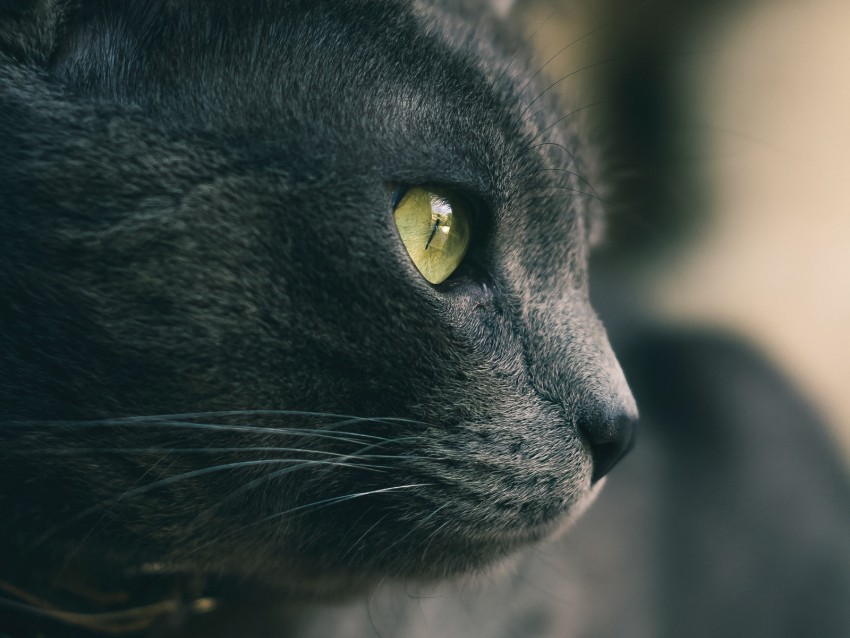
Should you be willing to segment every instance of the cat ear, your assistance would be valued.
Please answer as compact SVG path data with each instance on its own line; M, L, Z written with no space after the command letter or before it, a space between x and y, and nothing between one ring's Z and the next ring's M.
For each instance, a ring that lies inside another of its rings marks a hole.
M45 63L55 47L57 32L68 4L70 0L0 0L0 56L8 56L20 62L40 65Z

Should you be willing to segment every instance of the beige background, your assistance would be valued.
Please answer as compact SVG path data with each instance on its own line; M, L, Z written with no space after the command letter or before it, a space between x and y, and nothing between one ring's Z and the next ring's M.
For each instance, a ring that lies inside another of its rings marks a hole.
M681 79L695 96L700 162L713 199L711 217L700 238L673 262L654 268L650 276L658 307L673 318L729 327L762 347L820 408L850 461L850 0L755 0L699 34L690 54L682 56ZM552 1L533 4L526 17L541 62L594 26L593 18L574 3ZM564 74L592 60L593 37L577 43L548 67L550 74ZM580 90L580 78L571 78L567 91Z
M710 319L742 331L769 351L827 415L850 458L850 3L846 0L779 1L758 3L712 33L707 43L714 53L694 59L689 78L703 105L702 117L709 128L706 171L716 198L712 221L702 241L682 265L661 275L658 300L669 313L689 319Z

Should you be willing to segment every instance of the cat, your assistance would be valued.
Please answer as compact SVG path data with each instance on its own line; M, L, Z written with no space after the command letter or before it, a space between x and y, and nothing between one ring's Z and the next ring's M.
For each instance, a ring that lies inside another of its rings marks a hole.
M125 633L153 635L628 635L784 635L786 602L826 574L837 597L848 591L841 525L848 520L843 473L816 434L782 448L799 453L788 462L824 471L806 493L824 494L823 504L788 497L786 515L806 511L831 525L822 539L782 524L776 535L805 557L802 566L766 550L764 563L790 575L791 595L771 586L760 614L744 622L733 607L711 626L700 604L722 610L729 579L710 579L713 560L696 588L681 577L703 554L701 510L737 528L726 499L693 501L688 488L709 480L714 466L697 464L719 439L721 465L757 477L763 454L736 465L738 411L694 441L673 425L698 422L702 406L736 405L731 386L694 385L705 369L746 376L738 387L785 387L755 355L722 339L636 333L637 320L614 332L652 431L634 454L637 407L588 295L588 253L603 232L607 177L598 141L588 134L583 103L562 108L527 57L526 41L484 3L318 0L29 2L0 4L0 318L0 631L13 637ZM818 608L801 603L795 617L841 636L847 613L826 598ZM728 486L734 506L757 515L777 493L749 483ZM545 561L522 550L559 535L601 493L600 501ZM770 424L789 432L815 419L789 397ZM622 535L625 528L647 541L686 540L653 560ZM470 575L482 581L476 589L456 584ZM564 591L581 592L565 602L551 599ZM693 387L698 401L678 403ZM685 389L666 397L675 380Z

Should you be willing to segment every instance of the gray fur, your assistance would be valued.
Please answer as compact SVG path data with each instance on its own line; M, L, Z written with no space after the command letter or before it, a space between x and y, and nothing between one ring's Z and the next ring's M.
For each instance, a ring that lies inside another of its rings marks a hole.
M280 446L351 454L364 445L308 437L215 432L204 437L176 428L3 427L4 486L15 476L42 476L31 489L6 494L0 533L10 547L29 552L33 534L48 533L50 546L79 546L80 556L120 556L102 569L137 569L154 562L169 571L248 577L297 590L335 588L395 574L437 577L487 566L556 526L590 491L591 456L579 429L635 413L634 404L587 297L585 230L595 202L591 197L546 198L554 185L582 190L578 178L539 170L556 167L587 175L585 143L573 121L552 108L526 118L521 110L541 92L510 60L514 49L483 35L497 23L463 24L439 10L389 2L258 2L240 3L94 2L55 13L47 51L8 45L2 68L0 173L3 185L0 280L5 291L4 330L0 339L4 419L35 422L241 410L289 410L391 418L352 425L356 433L388 438L377 449L396 458L376 473L345 467L285 474L209 512L220 496L258 476L255 466L167 482L196 469L199 457L113 457L84 452L57 465L26 451L75 445L86 448ZM398 240L388 205L393 187L440 183L466 192L478 209L479 236L469 260L478 270L436 289L419 277ZM291 508L372 489L379 495L323 513L256 523ZM238 424L310 428L333 425L328 419L266 417L240 418ZM151 472L165 484L141 498L118 499ZM66 504L69 523L43 529L59 504ZM534 144L542 138L570 147L575 159ZM441 551L423 558L421 546L437 543Z
M583 103L559 107L532 74L510 27L480 5L379 0L117 1L60 2L32 0L0 5L0 579L62 605L67 596L90 612L104 609L79 592L89 589L125 594L132 604L215 595L221 612L187 622L176 612L148 631L192 635L423 635L560 635L610 635L608 609L643 619L639 635L659 635L673 616L650 608L667 594L666 580L621 544L619 567L602 560L594 540L553 548L554 560L517 558L520 550L551 536L582 511L603 485L592 478L600 447L636 417L636 407L587 294L589 238L602 206L587 185L607 186L581 121ZM476 238L458 275L435 288L417 274L394 229L390 200L397 188L423 184L454 188L476 208ZM0 628L16 635L79 636L79 629L9 604L0 603ZM448 593L422 630L408 593ZM627 507L620 525L658 535L654 519ZM531 580L550 594L567 587L569 604L549 605L521 585ZM688 512L672 497L649 511ZM620 588L598 574L605 568L624 571ZM657 479L652 462L636 472L645 486ZM654 589L636 594L635 584L646 571ZM588 536L609 539L613 528L604 525ZM495 570L512 556L515 572ZM478 590L454 584L472 578Z

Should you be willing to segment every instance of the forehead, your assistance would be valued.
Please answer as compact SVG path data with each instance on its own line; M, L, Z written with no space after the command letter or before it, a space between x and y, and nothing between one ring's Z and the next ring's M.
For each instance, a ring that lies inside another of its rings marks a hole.
M544 235L556 220L569 233L593 199L567 196L588 189L573 176L586 173L582 136L570 111L551 104L542 76L529 81L522 42L482 3L391 2L379 0L351 2L319 0L284 2L200 0L168 3L111 0L92 4L59 56L54 72L78 90L154 114L159 126L235 135L240 148L246 140L275 149L286 149L286 158L325 174L372 170L386 181L448 183L493 196L510 204L499 207L507 217L526 211L522 225L513 220L514 232Z
M196 118L218 118L216 126L257 118L257 125L273 117L279 122L295 112L320 119L326 113L348 112L343 124L351 124L353 105L368 108L367 116L388 119L413 111L423 120L436 113L474 124L464 131L468 137L508 122L518 125L518 107L539 90L520 76L522 52L493 14L478 3L458 3L452 11L429 2L348 2L320 0L285 2L184 1L172 3L110 0L92 3L67 29L70 37L56 59L55 74L82 92L165 111L179 122Z
M226 86L271 91L323 88L327 78L338 90L370 82L383 84L394 75L401 79L410 74L425 78L439 74L456 86L472 68L481 43L492 41L491 33L479 33L474 47L467 13L450 13L428 5L374 0L366 2L315 1L247 2L189 0L174 3L103 0L90 3L68 28L69 37L56 66L58 73L85 90L114 98L139 97L157 88L173 93L212 93ZM236 100L241 96L231 91L226 97Z

